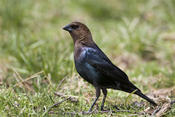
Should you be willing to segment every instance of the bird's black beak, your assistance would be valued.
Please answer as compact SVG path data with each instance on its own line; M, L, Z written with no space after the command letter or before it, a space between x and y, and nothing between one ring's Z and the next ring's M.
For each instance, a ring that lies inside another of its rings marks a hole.
M64 25L63 30L65 30L69 32L71 32L73 30L71 26L69 25L71 24L69 24L65 26Z

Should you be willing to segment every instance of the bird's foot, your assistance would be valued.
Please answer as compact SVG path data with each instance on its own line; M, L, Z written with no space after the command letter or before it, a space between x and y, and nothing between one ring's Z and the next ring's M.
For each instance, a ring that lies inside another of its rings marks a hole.
M102 111L100 112L109 112L111 110L109 109L104 109L102 106L100 110Z
M115 105L112 107L116 109L117 110L121 110Z

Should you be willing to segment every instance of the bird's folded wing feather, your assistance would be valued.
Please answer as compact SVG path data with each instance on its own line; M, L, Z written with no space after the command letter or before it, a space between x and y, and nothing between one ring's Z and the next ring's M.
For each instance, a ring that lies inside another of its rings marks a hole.
M121 82L126 84L130 83L127 81L129 81L127 76L124 72L114 65L112 63L104 53L100 50L98 50L98 48L96 49L89 49L86 54L88 64L89 64L95 68L96 70L105 76L113 81L116 81Z

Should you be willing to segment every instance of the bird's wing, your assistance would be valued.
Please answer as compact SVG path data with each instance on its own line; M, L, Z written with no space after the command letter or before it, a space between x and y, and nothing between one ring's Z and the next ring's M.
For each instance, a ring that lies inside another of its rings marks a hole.
M109 79L113 81L117 81L125 84L128 84L128 77L124 72L114 65L112 63L104 53L98 48L91 48L93 49L88 49L88 51L86 53L87 60L88 64L90 64L92 66L99 72L105 76Z

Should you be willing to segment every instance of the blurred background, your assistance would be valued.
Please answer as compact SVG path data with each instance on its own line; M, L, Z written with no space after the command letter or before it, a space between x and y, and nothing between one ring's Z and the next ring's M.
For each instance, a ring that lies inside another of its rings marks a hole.
M94 40L99 46L109 57L115 65L117 65L127 73L130 79L134 83L145 92L149 92L153 90L164 89L173 89L175 82L175 16L175 0L95 0L37 0L0 0L0 106L0 114L5 116L10 115L20 115L26 116L47 114L43 108L53 104L55 100L60 100L60 98L54 96L53 92L55 91L66 92L66 94L76 95L80 97L84 97L88 93L87 95L94 94L93 87L86 83L84 85L88 85L88 89L83 89L83 81L79 84L78 82L80 79L75 70L73 60L73 43L69 34L61 29L63 26L73 21L79 21L85 23L91 30ZM75 105L70 103L66 103L67 106L62 107L63 111L72 110L81 110L86 109L86 107L82 107L88 103L82 99L75 109ZM123 103L117 101L115 97L118 96L122 101L123 94L124 96L123 102L125 102L126 94L116 92L115 96L113 92L109 94L116 103ZM175 109L169 112L168 115L173 115ZM70 83L76 87L69 87ZM77 90L77 85L80 88ZM110 102L110 99L106 101Z

